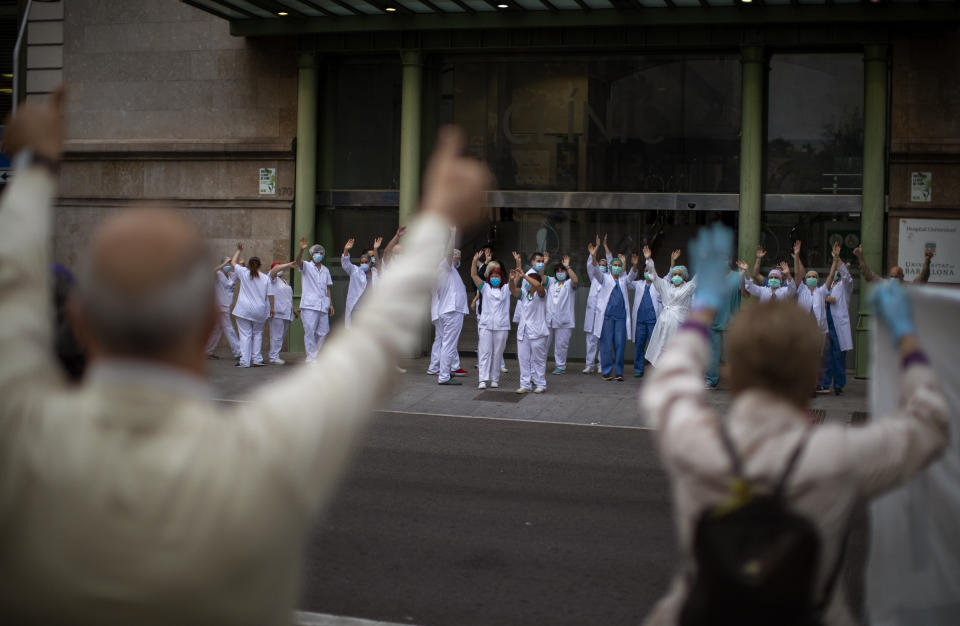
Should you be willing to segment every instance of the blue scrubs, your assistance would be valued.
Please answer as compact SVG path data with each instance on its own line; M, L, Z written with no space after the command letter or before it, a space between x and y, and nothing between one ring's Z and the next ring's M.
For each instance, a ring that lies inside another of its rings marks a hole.
M610 296L605 312L599 345L601 371L604 376L610 376L612 372L617 376L623 376L626 336L626 301L618 280Z
M845 367L846 361L844 352L840 348L839 339L833 319L831 311L831 306L828 302L826 306L826 311L828 326L828 346L826 346L825 355L826 367L821 378L820 385L826 388L830 387L832 383L835 390L842 390L846 384Z
M652 299L651 292L655 287L651 284L644 283L643 294L638 308L634 339L635 351L634 372L640 374L644 372L645 361L644 357L646 346L655 328L657 317Z

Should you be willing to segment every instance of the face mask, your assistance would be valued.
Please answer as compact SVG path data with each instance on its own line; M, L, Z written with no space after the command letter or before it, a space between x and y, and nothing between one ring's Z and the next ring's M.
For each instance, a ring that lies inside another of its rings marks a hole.
M608 269L609 268L605 265L600 265L602 266L599 266L601 272L603 273L607 273Z
M278 271L276 275L278 278L282 278L284 274L284 272L282 271Z
M815 277L809 277L805 279L805 283L808 287L812 288L816 288L818 283L818 279Z
M372 255L368 258L370 258L370 262L371 264L375 264L376 262L376 257Z
M495 288L499 288L501 285L501 279L498 277L494 277L490 278L490 285Z
M458 270L461 266L461 261L458 260L455 266Z
M782 285L780 280L775 278L772 278L768 280L768 286L771 288L778 288Z
M563 272L558 272L556 275L556 279L561 282L565 280L567 278L567 274Z
M325 255L318 253L314 254L312 258L315 263L321 263Z
M617 276L621 274L623 269L621 266L612 266L610 272L615 276Z
M233 269L231 265L228 265L224 266L223 270L228 273L232 271L232 269Z
M364 263L360 264L360 269L364 272L368 272L370 269L370 265L367 263Z
M539 262L534 265L534 269L538 272L542 272L544 268L544 264L543 262Z
M645 272L644 275L644 280L649 281L647 282L651 282L655 279L649 273Z
M682 284L683 280L682 276L678 275L675 275L671 277L671 281L673 285L678 286Z
M841 272L837 271L834 276L834 280L839 280L840 278L840 273Z

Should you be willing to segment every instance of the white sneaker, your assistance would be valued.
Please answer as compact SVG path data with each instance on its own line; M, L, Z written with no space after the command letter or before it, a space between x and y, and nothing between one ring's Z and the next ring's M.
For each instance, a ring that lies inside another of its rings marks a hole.
M270 364L277 365L284 365L286 362L282 359L278 358L278 359L269 360Z
M582 370L582 373L587 374L592 373L595 371L593 367L589 365Z
M396 369L398 373L403 374L407 373L407 370L399 366L396 366Z
M437 375L438 373L438 371L432 371L428 369L426 372L429 375Z
M521 387L516 390L517 395L518 394L524 394L528 393L532 390L530 389L525 387Z
M487 388L487 383L482 381L481 381L478 386L479 387L477 388L482 390Z
M490 388L499 388L499 383L497 382L490 382Z
M503 373L508 373L509 371L507 367L505 366L501 366L500 368L500 372Z
M547 389L544 387L536 387L533 391L533 393L540 394L544 393Z

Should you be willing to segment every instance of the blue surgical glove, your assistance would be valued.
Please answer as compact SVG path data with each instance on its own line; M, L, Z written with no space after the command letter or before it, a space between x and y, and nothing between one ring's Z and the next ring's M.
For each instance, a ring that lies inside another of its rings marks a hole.
M898 343L904 336L915 333L915 328L911 303L904 288L895 280L888 280L873 288L870 298L870 302L877 318L889 327L895 342Z
M739 275L736 281L728 280L728 271L730 260L733 255L733 231L718 223L712 226L701 229L698 235L689 245L690 262L697 281L695 296L691 306L695 309L711 309L716 310L722 307L729 298L732 288L739 288Z

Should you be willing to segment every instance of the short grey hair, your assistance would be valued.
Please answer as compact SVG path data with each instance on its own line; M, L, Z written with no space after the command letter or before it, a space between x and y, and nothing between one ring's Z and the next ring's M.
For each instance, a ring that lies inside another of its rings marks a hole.
M320 244L314 244L309 248L309 252L311 256L318 253L321 254L325 254L325 247Z
M80 266L77 288L79 303L85 320L102 343L113 352L148 356L161 353L193 333L201 332L215 307L213 274L209 269L209 259L204 255L197 255L186 263L189 267L139 294L126 293L102 280L92 262L88 260Z

